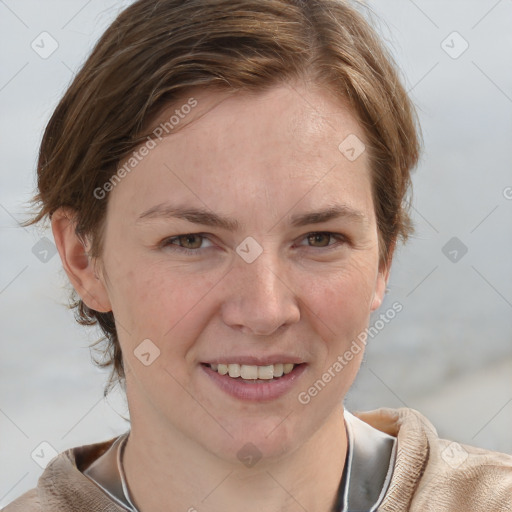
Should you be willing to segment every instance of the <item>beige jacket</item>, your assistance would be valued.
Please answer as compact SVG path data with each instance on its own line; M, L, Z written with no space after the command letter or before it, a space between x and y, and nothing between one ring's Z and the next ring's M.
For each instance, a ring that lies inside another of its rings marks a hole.
M378 512L499 512L512 511L512 456L461 445L440 439L434 428L425 417L411 409L381 409L355 415L372 426L397 438L397 456L391 483ZM102 443L71 449L62 453L49 464L40 478L36 488L28 492L3 509L3 512L122 512L122 508L117 505L84 475L77 467L84 468L108 449L113 440Z

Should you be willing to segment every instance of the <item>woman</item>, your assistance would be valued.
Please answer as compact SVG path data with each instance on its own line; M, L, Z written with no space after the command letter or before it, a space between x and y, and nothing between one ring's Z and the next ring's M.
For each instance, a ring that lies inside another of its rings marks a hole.
M382 305L395 245L412 231L405 203L420 149L414 112L391 59L368 24L351 6L334 0L293 1L289 0L140 0L126 9L105 33L58 106L46 130L40 152L36 222L49 216L63 266L77 294L76 309L82 324L99 323L109 342L114 376L125 386L130 413L131 431L113 440L65 451L48 465L36 488L6 507L6 511L175 510L442 511L512 510L512 457L440 440L429 422L416 411L385 409L355 416L343 410L342 401L354 380L363 356L370 314Z

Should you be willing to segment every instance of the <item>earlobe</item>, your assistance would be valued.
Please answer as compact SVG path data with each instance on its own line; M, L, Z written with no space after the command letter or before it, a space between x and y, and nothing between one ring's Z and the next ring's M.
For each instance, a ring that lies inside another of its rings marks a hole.
M75 224L73 210L60 208L52 214L51 222L54 239L59 252L63 267L74 288L83 301L89 308L99 312L111 312L111 307L106 288L102 280L96 273L94 263L87 253L87 248L75 232Z

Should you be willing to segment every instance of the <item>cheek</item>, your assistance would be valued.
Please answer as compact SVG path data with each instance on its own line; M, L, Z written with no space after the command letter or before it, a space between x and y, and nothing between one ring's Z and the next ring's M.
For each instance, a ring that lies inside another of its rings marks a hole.
M357 336L361 330L365 329L369 320L377 270L369 264L352 261L335 271L331 269L328 274L317 274L314 279L310 277L304 280L305 287L304 297L310 310L314 313L313 318L317 318L317 323L324 334L322 338L338 347L350 337Z
M112 291L112 307L116 320L126 326L133 344L147 338L152 339L160 348L165 349L165 340L174 339L173 345L178 351L181 340L186 341L183 337L173 333L182 332L185 325L190 329L200 329L201 323L207 320L207 313L201 310L201 305L207 302L202 300L206 293L214 286L214 282L201 275L185 273L175 269L171 270L156 264L151 265L146 262L139 264L135 261L118 267L111 275Z
M310 283L305 296L307 308L313 312L309 317L315 334L322 339L316 339L311 349L316 356L312 367L312 377L309 388L303 390L302 398L308 401L317 395L322 398L315 400L318 415L327 414L343 399L355 379L364 355L365 338L360 338L368 326L376 272L371 265L361 265L355 263L345 266L340 270L321 277L317 276Z

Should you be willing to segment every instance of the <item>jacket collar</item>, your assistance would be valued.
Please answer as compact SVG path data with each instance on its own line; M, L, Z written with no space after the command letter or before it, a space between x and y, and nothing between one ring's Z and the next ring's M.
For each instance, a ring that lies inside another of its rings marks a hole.
M364 413L354 413L354 415L374 428L397 438L397 452L394 470L388 490L379 509L386 512L408 510L410 504L429 457L429 437L436 434L434 428L422 415L411 409L381 409ZM81 471L105 452L117 438L105 442L73 448L60 454L48 465L38 483L41 511L62 512L125 512L125 509L108 498L103 491L84 475Z

